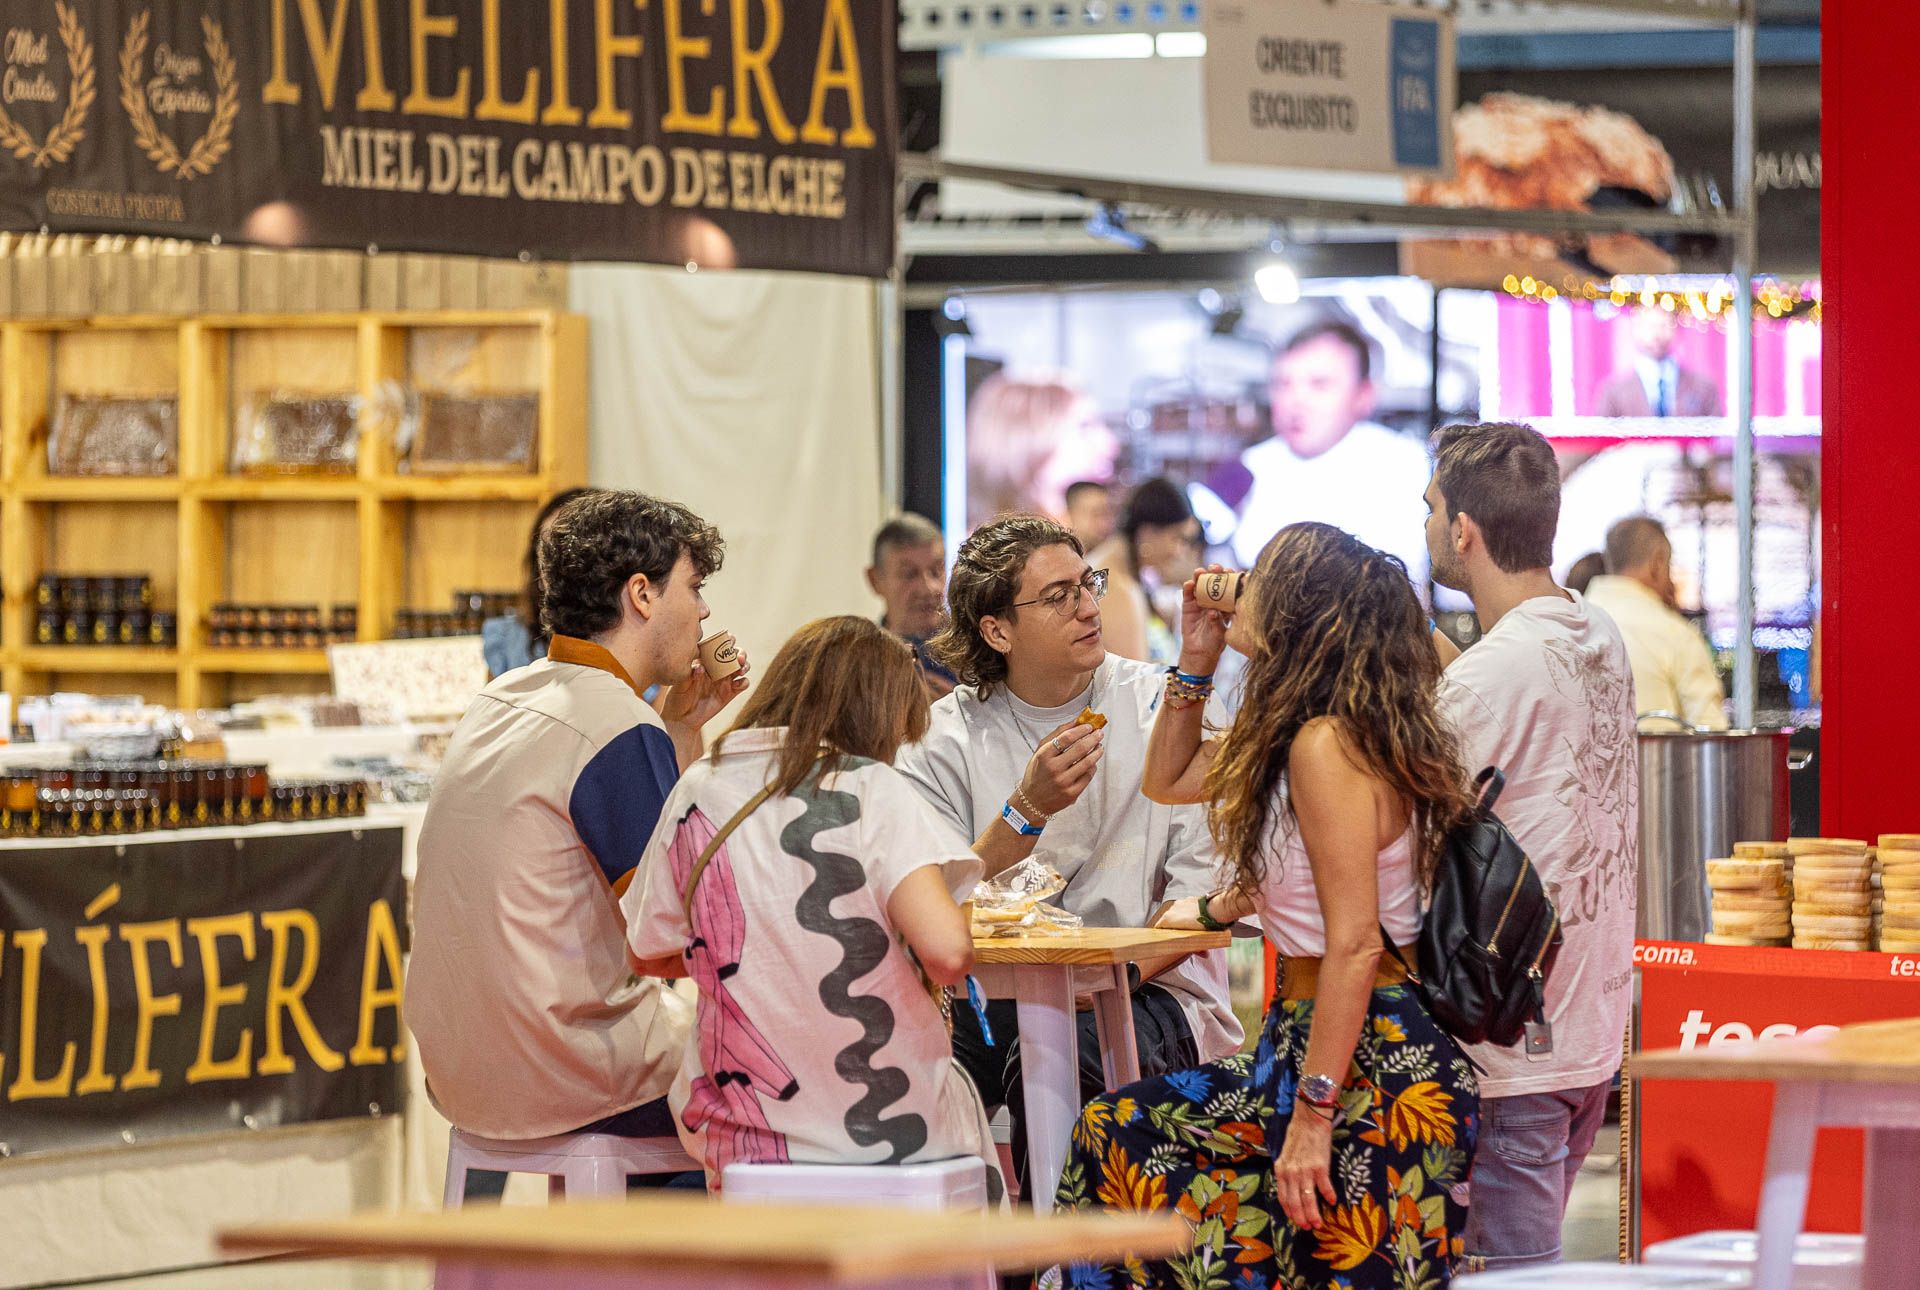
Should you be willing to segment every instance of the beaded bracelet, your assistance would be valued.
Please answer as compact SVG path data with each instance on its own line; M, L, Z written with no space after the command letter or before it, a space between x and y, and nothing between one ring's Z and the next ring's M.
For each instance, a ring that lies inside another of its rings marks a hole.
M1166 681L1166 692L1168 707L1179 710L1204 703L1213 690L1211 680L1197 684L1189 681L1176 672L1170 672Z

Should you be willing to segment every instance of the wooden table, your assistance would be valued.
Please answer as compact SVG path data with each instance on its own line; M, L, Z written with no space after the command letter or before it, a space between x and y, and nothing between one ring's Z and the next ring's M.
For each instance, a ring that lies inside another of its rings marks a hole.
M1036 1210L1051 1209L1068 1151L1070 1135L1081 1108L1078 1039L1075 1003L1077 969L1080 986L1091 993L1108 1089L1114 1089L1140 1078L1127 969L1131 962L1151 966L1172 958L1226 948L1231 933L1148 929L1086 928L1057 934L975 939L975 976L987 997L1015 999L1022 1047L1022 1077L1029 1156L1028 1195Z
M1779 1039L1730 1042L1640 1055L1632 1059L1633 1078L1771 1082L1776 1085L1772 1124L1757 1223L1758 1257L1754 1290L1789 1290L1794 1247L1803 1222L1816 1135L1823 1125L1866 1128L1863 1228L1866 1244L1862 1286L1915 1285L1920 1269L1920 1019L1852 1024L1831 1032Z
M577 1202L548 1207L470 1206L455 1211L382 1214L257 1225L221 1233L220 1247L233 1254L285 1253L304 1258L432 1259L442 1283L483 1284L490 1290L665 1290L697 1285L722 1290L765 1290L880 1285L927 1290L990 1284L986 1264L1010 1274L1073 1260L1117 1261L1128 1253L1151 1259L1184 1250L1192 1239L1186 1225L1172 1213L1039 1216L824 1206L728 1204L697 1194L654 1193L621 1201Z

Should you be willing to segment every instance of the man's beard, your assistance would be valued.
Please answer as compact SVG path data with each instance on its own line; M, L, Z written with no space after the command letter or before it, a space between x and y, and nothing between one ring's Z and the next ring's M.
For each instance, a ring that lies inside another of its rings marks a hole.
M1463 564L1449 550L1443 554L1430 552L1430 576L1434 582L1445 588L1471 594Z

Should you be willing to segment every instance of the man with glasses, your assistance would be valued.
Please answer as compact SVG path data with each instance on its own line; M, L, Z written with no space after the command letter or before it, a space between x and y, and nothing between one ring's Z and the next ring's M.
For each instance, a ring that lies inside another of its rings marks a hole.
M1099 601L1107 586L1106 570L1090 570L1077 538L1052 520L1011 515L980 527L962 546L949 579L949 627L930 644L962 684L933 706L927 737L899 753L898 765L941 815L971 840L989 879L1030 856L1056 869L1068 884L1055 901L1094 927L1144 927L1162 902L1210 893L1218 883L1204 808L1152 804L1140 791L1146 743L1166 681L1164 669L1111 655L1103 647ZM1244 1034L1230 1007L1224 951L1166 964L1135 985L1132 1002L1142 1076L1165 1074L1236 1052ZM955 1009L954 1049L988 1106L1008 1105L1014 1125L1013 1157L1024 1187L1026 1159L1017 1022L1010 1000L988 1004L989 1044L971 1008ZM1090 1098L1105 1087L1093 1017L1084 999L1079 1018L1081 1091ZM1087 708L1107 719L1103 728L1077 722Z

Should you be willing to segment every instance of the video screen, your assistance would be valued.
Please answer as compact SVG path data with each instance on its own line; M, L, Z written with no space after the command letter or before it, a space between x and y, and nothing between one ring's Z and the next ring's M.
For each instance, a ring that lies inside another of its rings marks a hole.
M1664 522L1673 543L1678 608L1696 615L1719 650L1733 646L1738 602L1727 334L1703 280L1678 280L1650 304L1435 288L1413 277L1303 282L1299 300L1281 305L1222 289L971 294L948 305L966 324L948 344L947 460L965 460L964 477L949 479L947 518L955 544L969 527L1006 510L1034 510L1067 519L1066 490L1084 479L1108 484L1114 511L1124 512L1129 491L1154 478L1169 480L1188 497L1210 558L1245 568L1281 526L1306 519L1331 523L1400 558L1435 610L1465 610L1466 598L1428 584L1424 535L1425 439L1436 425L1471 419L1524 420L1552 439L1563 467L1563 501L1554 572L1563 579L1620 518L1647 513ZM1754 334L1754 401L1759 453L1756 498L1756 643L1778 660L1780 677L1762 668L1774 707L1804 707L1816 578L1821 392L1819 322L1805 316L1759 319ZM1177 622L1177 568L1140 575L1166 616Z

